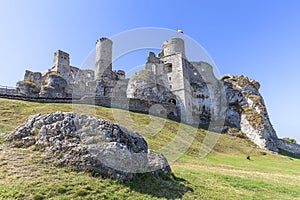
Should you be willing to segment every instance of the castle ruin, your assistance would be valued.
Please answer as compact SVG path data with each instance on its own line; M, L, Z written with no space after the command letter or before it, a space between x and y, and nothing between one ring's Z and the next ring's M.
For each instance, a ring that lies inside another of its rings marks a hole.
M53 98L64 98L71 97L74 95L81 96L89 94L96 94L102 96L111 96L112 90L115 87L116 83L121 84L126 86L127 81L125 78L125 72L121 70L115 71L112 70L112 41L106 38L102 38L96 41L96 53L95 70L83 69L70 65L70 58L69 54L61 50L59 50L54 53L53 64L52 68L42 72L32 72L26 69L24 80L17 83L17 89L18 93L25 96Z
M215 130L232 134L242 133L260 147L276 152L284 151L300 158L300 145L292 144L278 138L269 119L265 104L259 91L260 85L257 81L243 76L224 75L220 80L215 77L212 66L208 63L201 61L189 61L185 54L184 40L180 38L172 38L164 42L158 55L149 51L144 68L128 79L123 70L113 70L112 61L113 41L107 38L101 38L96 41L96 49L95 70L81 69L70 65L70 57L68 53L59 50L54 53L53 67L43 72L33 72L26 70L24 80L17 83L17 89L18 95L25 97L53 99L74 98L82 98L91 97L103 102L103 98L114 99L125 99L134 100L132 105L134 111L147 112L152 104L160 104L166 108L167 117L190 124L205 125L213 124Z
M17 89L18 93L25 96L51 98L55 98L82 97L88 95L107 97L115 97L130 98L153 101L175 105L185 110L182 117L183 121L191 124L206 123L210 122L211 105L208 95L199 94L199 89L208 93L207 85L203 84L204 78L216 81L212 68L208 63L202 62L189 62L185 55L185 49L184 40L180 38L172 38L164 42L160 53L156 56L153 52L149 52L144 69L138 72L130 79L126 79L124 70L112 70L112 57L113 43L110 39L102 37L96 41L96 57L94 70L80 69L70 65L70 57L68 53L59 50L54 53L53 67L43 72L33 72L26 70L24 80L17 83ZM177 117L179 113L168 113Z

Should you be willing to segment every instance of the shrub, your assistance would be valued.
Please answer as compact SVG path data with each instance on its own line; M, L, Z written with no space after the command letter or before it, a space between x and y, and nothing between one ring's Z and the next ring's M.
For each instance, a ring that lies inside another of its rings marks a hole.
M295 139L286 137L282 139L285 140L289 142L294 143L296 144L297 142Z
M27 85L31 87L35 87L36 86L35 83L32 82L27 80L24 80L19 82L21 84Z

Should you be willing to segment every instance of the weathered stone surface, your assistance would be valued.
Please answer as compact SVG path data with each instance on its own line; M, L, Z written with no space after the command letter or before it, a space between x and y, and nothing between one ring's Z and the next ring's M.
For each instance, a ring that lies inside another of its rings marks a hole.
M224 84L226 94L227 104L226 114L225 121L225 125L224 129L230 128L231 127L235 127L239 129L242 127L240 125L241 121L242 106L246 104L246 100L243 96L240 90L237 90L232 87L232 85L226 82Z
M171 99L176 99L176 95L175 95L170 91L171 90L163 85L162 85L157 82L157 78L153 72L153 71L144 69L138 72L130 79L128 84L127 91L127 97L145 100L147 100L164 103Z
M17 84L17 90L18 94L26 96L30 96L34 97L38 96L38 95L40 91L40 90L37 86L36 88L36 84L33 82L28 81L24 80L25 81L19 81Z
M61 97L67 97L68 95L68 90L67 90L69 87L67 81L58 74L50 74L48 78L48 80L47 85L43 85L40 92L40 97L47 97L52 98Z
M122 180L132 179L140 173L149 172L156 174L160 172L169 173L170 169L169 165L165 157L161 154L148 149L147 143L138 133L129 131L112 122L85 115L73 113L56 112L49 114L38 114L30 117L21 125L6 136L6 140L19 147L27 147L33 145L47 153L47 157L52 159L55 165L62 166L70 166L82 170L91 170L102 174L108 177L115 178Z
M282 139L278 139L280 140L277 140L277 147L281 153L286 154L290 156L297 157L295 158L300 158L300 145L298 144L293 143Z
M267 149L278 153L277 141L278 139L275 131L273 128L268 116L267 110L262 97L259 92L260 84L256 81L247 77L243 76L232 76L227 75L226 77L223 77L223 81L225 81L227 94L228 103L228 107L231 113L228 113L227 120L241 130L247 137L261 148ZM232 110L236 110L233 113Z

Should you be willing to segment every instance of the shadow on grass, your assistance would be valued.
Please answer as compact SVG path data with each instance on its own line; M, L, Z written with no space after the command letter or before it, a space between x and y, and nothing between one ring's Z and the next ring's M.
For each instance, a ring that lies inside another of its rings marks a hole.
M162 174L159 176L152 175L151 173L147 173L139 175L139 177L131 181L125 182L124 184L129 187L133 190L138 192L141 193L147 194L153 197L159 198L174 199L182 199L183 195L187 192L189 191L193 191L193 189L184 185L184 183L188 182L184 179L182 179L177 177L173 174L168 175Z

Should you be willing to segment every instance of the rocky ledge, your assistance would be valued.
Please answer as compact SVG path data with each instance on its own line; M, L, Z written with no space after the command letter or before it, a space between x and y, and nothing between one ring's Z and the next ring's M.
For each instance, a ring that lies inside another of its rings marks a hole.
M48 159L52 160L54 165L59 166L68 166L73 167L78 170L87 170L101 174L106 177L122 180L129 180L135 178L141 173L150 172L156 175L163 173L167 174L171 172L170 167L165 157L161 154L148 149L147 143L142 136L135 132L131 132L115 123L94 117L70 112L56 112L49 114L39 114L31 116L21 125L7 135L6 140L16 147L27 147L35 145L35 149L38 149L46 153Z

